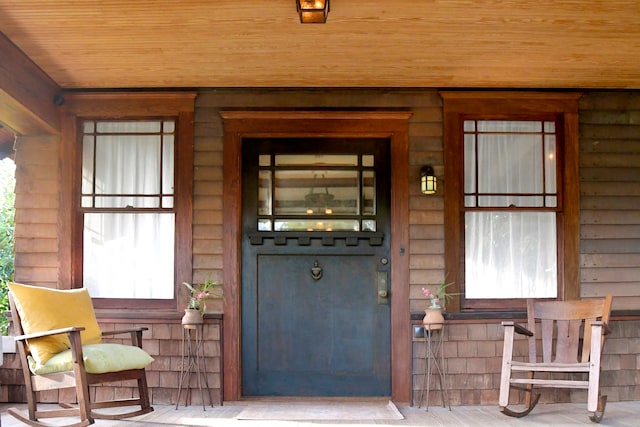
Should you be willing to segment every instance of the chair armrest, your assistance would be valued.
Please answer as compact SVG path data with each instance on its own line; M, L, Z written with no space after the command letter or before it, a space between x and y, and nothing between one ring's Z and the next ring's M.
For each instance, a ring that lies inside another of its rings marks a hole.
M86 329L83 327L67 327L63 328L45 331L37 332L15 336L14 339L16 341L21 341L49 336L61 334L67 334L73 332L80 332Z
M506 327L514 327L515 332L519 334L528 336L532 336L535 334L523 326L512 321L505 321L501 324Z
M609 332L609 329L608 324L602 321L595 321L591 322L592 327L593 326L601 326L602 328L602 334L605 335Z
M137 328L132 328L119 330L109 331L103 331L102 334L104 336L109 336L123 334L129 334L133 332L138 332L138 331L142 332L148 330L148 328L146 327L139 327Z
M131 339L131 344L136 346L142 348L142 332L149 329L146 327L139 327L133 328L128 329L111 331L103 332L102 335L103 337L108 336L112 336L124 334L129 334Z

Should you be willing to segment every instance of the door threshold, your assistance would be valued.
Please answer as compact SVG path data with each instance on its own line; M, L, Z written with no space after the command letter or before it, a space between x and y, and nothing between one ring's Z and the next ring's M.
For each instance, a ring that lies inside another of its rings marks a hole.
M325 403L329 402L334 403L343 403L374 404L391 401L391 396L385 396L331 396L327 397L323 396L313 396L309 397L305 396L246 396L248 397L243 397L238 401L224 401L225 406L234 404L243 405L254 403L302 403L306 404L317 403Z

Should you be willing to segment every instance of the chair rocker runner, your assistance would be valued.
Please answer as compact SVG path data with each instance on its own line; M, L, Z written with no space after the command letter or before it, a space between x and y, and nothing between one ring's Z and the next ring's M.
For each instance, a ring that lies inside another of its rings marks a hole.
M121 419L152 412L146 378L145 367L154 360L142 348L142 332L148 328L139 328L101 333L99 329L88 292L84 289L66 291L11 283L9 296L18 352L21 361L25 384L28 414L16 408L9 408L8 413L26 424L33 426L51 426L40 419L59 417L80 417L77 421L66 425L72 427L93 425L95 419ZM93 385L132 380L137 382L138 397L117 400L95 401L91 399L89 387ZM37 392L64 388L75 388L77 404L59 403L60 408L55 409L39 410ZM127 333L132 341L131 345L102 342L102 337L114 336ZM120 412L98 410L123 407Z
M527 328L513 322L502 322L505 329L502 368L499 399L500 410L507 415L520 418L531 412L538 402L541 394L533 392L535 388L566 388L587 390L587 410L593 414L589 418L594 422L600 422L604 414L607 397L600 395L599 384L602 351L611 309L612 297L608 296L601 299L589 299L574 301L527 301ZM529 350L528 361L514 360L514 337L516 333L528 337ZM524 411L516 411L508 408L510 400L509 396L511 388L525 391ZM537 351L537 343L541 343L542 354ZM536 321L540 322L539 333L536 333ZM587 376L586 380L575 379L579 377Z

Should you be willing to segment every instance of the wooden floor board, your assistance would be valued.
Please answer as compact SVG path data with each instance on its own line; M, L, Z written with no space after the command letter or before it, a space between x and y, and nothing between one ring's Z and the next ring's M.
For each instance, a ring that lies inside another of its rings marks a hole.
M445 426L504 427L516 425L524 427L535 426L578 426L593 425L588 418L585 404L539 404L527 417L516 419L502 415L497 406L454 406L451 411L441 407L430 407L428 411L424 408L412 407L398 407L406 419L400 420L373 420L293 421L256 420L241 420L236 418L249 402L232 402L223 406L208 407L203 411L202 406L181 406L155 405L153 413L121 421L97 420L94 426L99 427L130 427L173 426L198 427L202 426L231 427L264 427L276 425L287 427L317 427L323 425L397 426ZM639 425L640 401L629 402L609 402L601 425L611 427L634 427ZM0 404L1 416L1 427L25 426L5 412L12 405L23 409L25 405ZM65 423L48 421L53 425L61 425ZM300 401L295 401L296 407L300 405Z

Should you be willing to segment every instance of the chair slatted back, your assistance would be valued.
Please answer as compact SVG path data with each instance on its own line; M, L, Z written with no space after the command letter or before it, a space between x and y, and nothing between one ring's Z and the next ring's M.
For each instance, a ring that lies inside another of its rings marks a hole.
M13 296L10 291L8 294L10 308L13 324L13 334L16 336L24 334L21 318L15 303ZM26 358L30 353L27 345L25 341L16 341L16 347L20 356L21 360L26 360Z
M608 323L611 309L612 296L608 296L604 298L569 301L538 301L531 299L527 301L528 329L535 332L536 321L540 322L542 353L542 362L547 363L576 363L589 361L591 344L591 322L598 320ZM529 362L537 362L536 340L534 335L529 342Z

